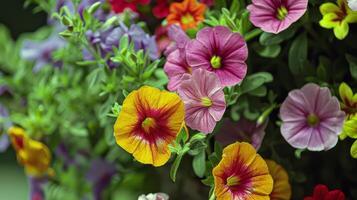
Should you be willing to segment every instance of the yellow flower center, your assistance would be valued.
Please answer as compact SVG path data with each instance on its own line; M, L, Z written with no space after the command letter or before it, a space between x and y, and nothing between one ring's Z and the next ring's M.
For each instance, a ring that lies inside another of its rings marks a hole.
M182 24L189 24L193 22L194 22L194 17L190 14L189 13L185 14L185 15L181 17L181 20Z
M229 187L238 186L240 183L240 178L236 176L232 176L228 177L226 181L227 181L227 186Z
M156 126L156 122L154 118L148 117L142 122L142 128L146 131L144 132L149 132L149 129L154 128Z
M319 124L320 120L317 115L313 114L309 114L307 118L307 122L310 127L314 127Z
M281 21L285 19L285 18L288 14L288 11L286 7L284 6L282 6L277 9L277 13L276 15L277 19L281 20Z
M202 97L201 100L201 104L206 107L210 107L212 104L212 100L208 97Z
M212 68L217 69L221 67L221 57L217 56L213 56L210 61Z

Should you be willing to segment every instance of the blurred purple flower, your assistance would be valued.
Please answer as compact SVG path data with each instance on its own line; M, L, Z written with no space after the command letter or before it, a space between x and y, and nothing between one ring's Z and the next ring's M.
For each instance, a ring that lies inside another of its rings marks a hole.
M310 82L300 89L292 90L281 106L280 111L280 116L283 122L281 126L281 132L286 141L295 148L303 149L307 149L311 151L317 151L328 150L334 147L338 141L338 136L341 132L345 116L345 112L341 111L339 102L337 98L332 96L329 89L325 87L321 87Z
M110 163L105 160L100 159L96 159L91 162L91 165L89 169L86 174L87 180L93 183L93 194L95 198L95 200L101 200L103 199L101 195L103 191L110 183L112 178L117 172L117 171L114 164Z
M242 118L237 122L232 121L231 119L226 118L224 119L223 119L222 123L217 135L215 137L218 142L225 146L226 146L237 141L242 142L247 142L251 144L255 147L256 150L259 150L265 135L265 128L267 127L268 121L267 119L263 124L258 124L254 121L251 121L244 118Z
M1 103L0 105L0 152L2 152L6 151L10 143L9 140L8 136L6 133L7 129L11 127L12 125L12 123L9 118L9 114L7 109Z
M110 9L106 10L99 8L93 15L94 17L100 21L105 21L105 20L110 18L110 17L114 16L114 14ZM83 12L85 8L89 8L92 5L97 2L101 2L103 4L108 3L104 0L82 0L78 7L77 12L81 15L82 19ZM60 0L58 1L57 2L55 11L58 13L63 6L67 6L67 7L72 14L74 13L74 6L72 0Z
M47 181L47 178L43 177L41 178L29 177L30 193L30 200L44 200L45 198L44 194L44 190L43 188Z
M64 166L64 168L66 168L70 165L76 164L75 163L75 159L71 157L71 156L66 145L62 142L63 143L60 143L57 147L55 151L56 157L57 157L63 160Z
M31 61L35 61L35 65L33 69L34 73L40 70L43 66L47 64L51 64L55 66L56 67L60 67L60 63L55 61L52 57L52 53L57 50L65 46L65 41L60 38L58 34L53 34L47 39L43 41L32 41L28 40L24 41L20 54L23 59Z
M100 51L102 58L109 54L113 54L113 47L119 47L120 40L123 35L128 35L130 41L134 43L135 50L143 49L146 53L147 52L150 58L154 60L158 58L159 56L158 50L156 44L155 38L151 36L144 32L144 30L135 24L131 25L130 28L126 27L122 22L118 27L111 28L97 32L88 31L86 35L88 40L94 47L98 47ZM93 56L86 48L83 52L83 56L85 60L94 60ZM118 66L109 60L107 62L110 68L114 68Z

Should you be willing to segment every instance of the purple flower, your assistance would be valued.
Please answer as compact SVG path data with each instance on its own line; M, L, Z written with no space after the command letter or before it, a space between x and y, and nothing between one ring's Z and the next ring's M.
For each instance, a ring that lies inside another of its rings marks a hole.
M182 29L182 28L176 25L170 25L168 28L168 36L171 41L172 41L168 48L166 49L164 53L166 56L178 49L184 58L185 56L185 48L188 41L190 41L190 39Z
M217 121L218 121L222 118L225 111L226 107L223 89L217 76L212 72L202 69L198 69L193 71L192 75L187 74L183 77L182 82L178 90L178 92L185 105L185 121L188 126L193 129L200 131L204 133L211 133L215 127Z
M6 151L10 143L8 136L5 132L12 126L12 123L9 118L9 114L7 109L1 103L0 106L0 152L2 152Z
M262 124L258 124L254 121L251 121L244 118L242 118L237 122L235 122L230 119L227 118L223 120L220 128L217 135L215 136L217 141L223 145L226 146L230 144L238 141L241 142L246 142L250 143L254 146L256 150L259 150L265 135L265 129L268 123L268 119Z
M332 97L328 88L324 87L322 88L315 84L309 83L302 88L291 91L283 103L280 110L280 116L283 122L281 128L281 132L286 141L295 148L303 149L307 148L308 150L315 151L328 150L334 147L338 140L338 136L341 132L345 116L344 112L340 110L340 106L337 97Z
M21 57L26 60L33 61L35 62L35 67L34 65L33 71L36 72L40 70L41 68L47 64L51 64L59 68L60 64L60 63L56 62L52 57L52 53L57 50L64 47L66 43L57 35L59 34L54 34L47 39L43 41L32 41L28 40L24 41L24 43L20 53Z
M198 68L202 68L215 73L223 86L231 86L240 83L246 75L247 69L245 61L248 56L248 51L246 43L243 38L239 33L234 33L226 27L220 26L212 27L208 27L201 30L197 33L196 39L189 41L186 46L186 56L187 62L192 68L194 70Z
M293 23L297 21L307 10L308 0L253 0L251 4L247 8L250 12L250 21L256 26L262 29L263 31L277 34L278 33L286 29Z
M29 177L30 193L30 200L44 200L45 198L44 194L44 190L43 188L44 186L47 182L47 178L45 177L38 178L33 177Z
M103 199L101 195L103 191L110 183L112 178L117 172L116 168L115 168L114 164L108 162L104 160L98 159L96 159L92 161L90 168L87 172L86 174L87 180L89 180L93 185L93 194L95 198L95 200L99 200Z
M107 30L101 30L97 32L88 31L86 35L90 43L94 46L99 48L102 55L100 56L104 57L109 54L113 54L113 47L119 47L119 43L122 36L128 35L130 41L134 43L134 46L136 50L142 49L148 53L149 57L153 60L157 59L159 56L158 50L156 44L155 37L150 36L141 29L138 25L134 24L130 26L130 28L126 27L122 22L120 26L106 29ZM87 51L89 50L84 50L83 53L84 59L88 60L92 60L95 58ZM108 64L110 68L114 68L118 66L109 60L108 59Z

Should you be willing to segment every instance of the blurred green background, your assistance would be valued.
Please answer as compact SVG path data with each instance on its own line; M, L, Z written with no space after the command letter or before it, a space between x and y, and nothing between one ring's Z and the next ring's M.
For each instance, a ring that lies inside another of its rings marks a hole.
M18 165L16 160L16 156L13 150L10 147L6 152L0 154L0 200L28 200L28 191L29 191L27 179L25 175L22 167ZM13 39L16 39L21 33L34 31L38 28L46 23L46 16L44 13L40 13L34 14L31 7L23 8L24 0L5 0L1 2L0 11L0 24L4 24L11 32Z

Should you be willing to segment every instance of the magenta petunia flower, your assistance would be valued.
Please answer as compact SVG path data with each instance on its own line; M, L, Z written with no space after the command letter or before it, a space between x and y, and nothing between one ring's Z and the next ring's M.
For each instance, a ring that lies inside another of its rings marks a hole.
M328 150L334 147L338 140L338 136L341 132L345 116L344 112L340 110L340 106L337 98L332 96L328 88L322 86L322 88L315 84L309 83L304 86L303 88L291 91L283 103L280 110L280 116L283 122L281 128L281 132L283 136L288 142L291 145L296 148L303 149L307 148L308 150L315 151Z
M200 131L204 133L211 133L215 127L217 121L221 119L225 111L226 107L224 94L223 89L217 76L212 72L202 69L198 69L193 71L192 75L185 74L179 87L178 92L184 103L186 112L185 115L185 121L188 126L193 129Z
M223 145L226 146L233 143L238 141L241 142L247 142L253 145L256 150L259 150L265 135L265 128L266 130L268 120L261 124L258 124L254 121L249 120L242 117L238 122L235 122L230 119L227 118L223 119L222 124L219 129L218 133L215 137L218 142Z
M246 43L243 38L239 33L234 33L226 27L222 26L217 26L212 28L208 27L201 30L197 33L196 39L189 41L186 46L186 58L187 62L193 69L202 68L215 73L223 86L231 86L241 82L245 76L247 71L247 67L245 61L248 56L248 51Z
M188 36L185 33L181 28L175 25L171 25L168 29L168 33L169 37L173 42L167 49L165 53L169 53L167 60L164 66L164 70L167 75L169 79L168 88L171 91L176 91L181 83L181 79L185 73L191 74L192 68L186 63L185 48L186 44L189 40Z
M256 26L262 29L263 31L277 34L278 33L286 29L293 23L303 16L307 9L308 0L253 0L252 4L248 5L247 9L249 10L250 14L250 21Z

